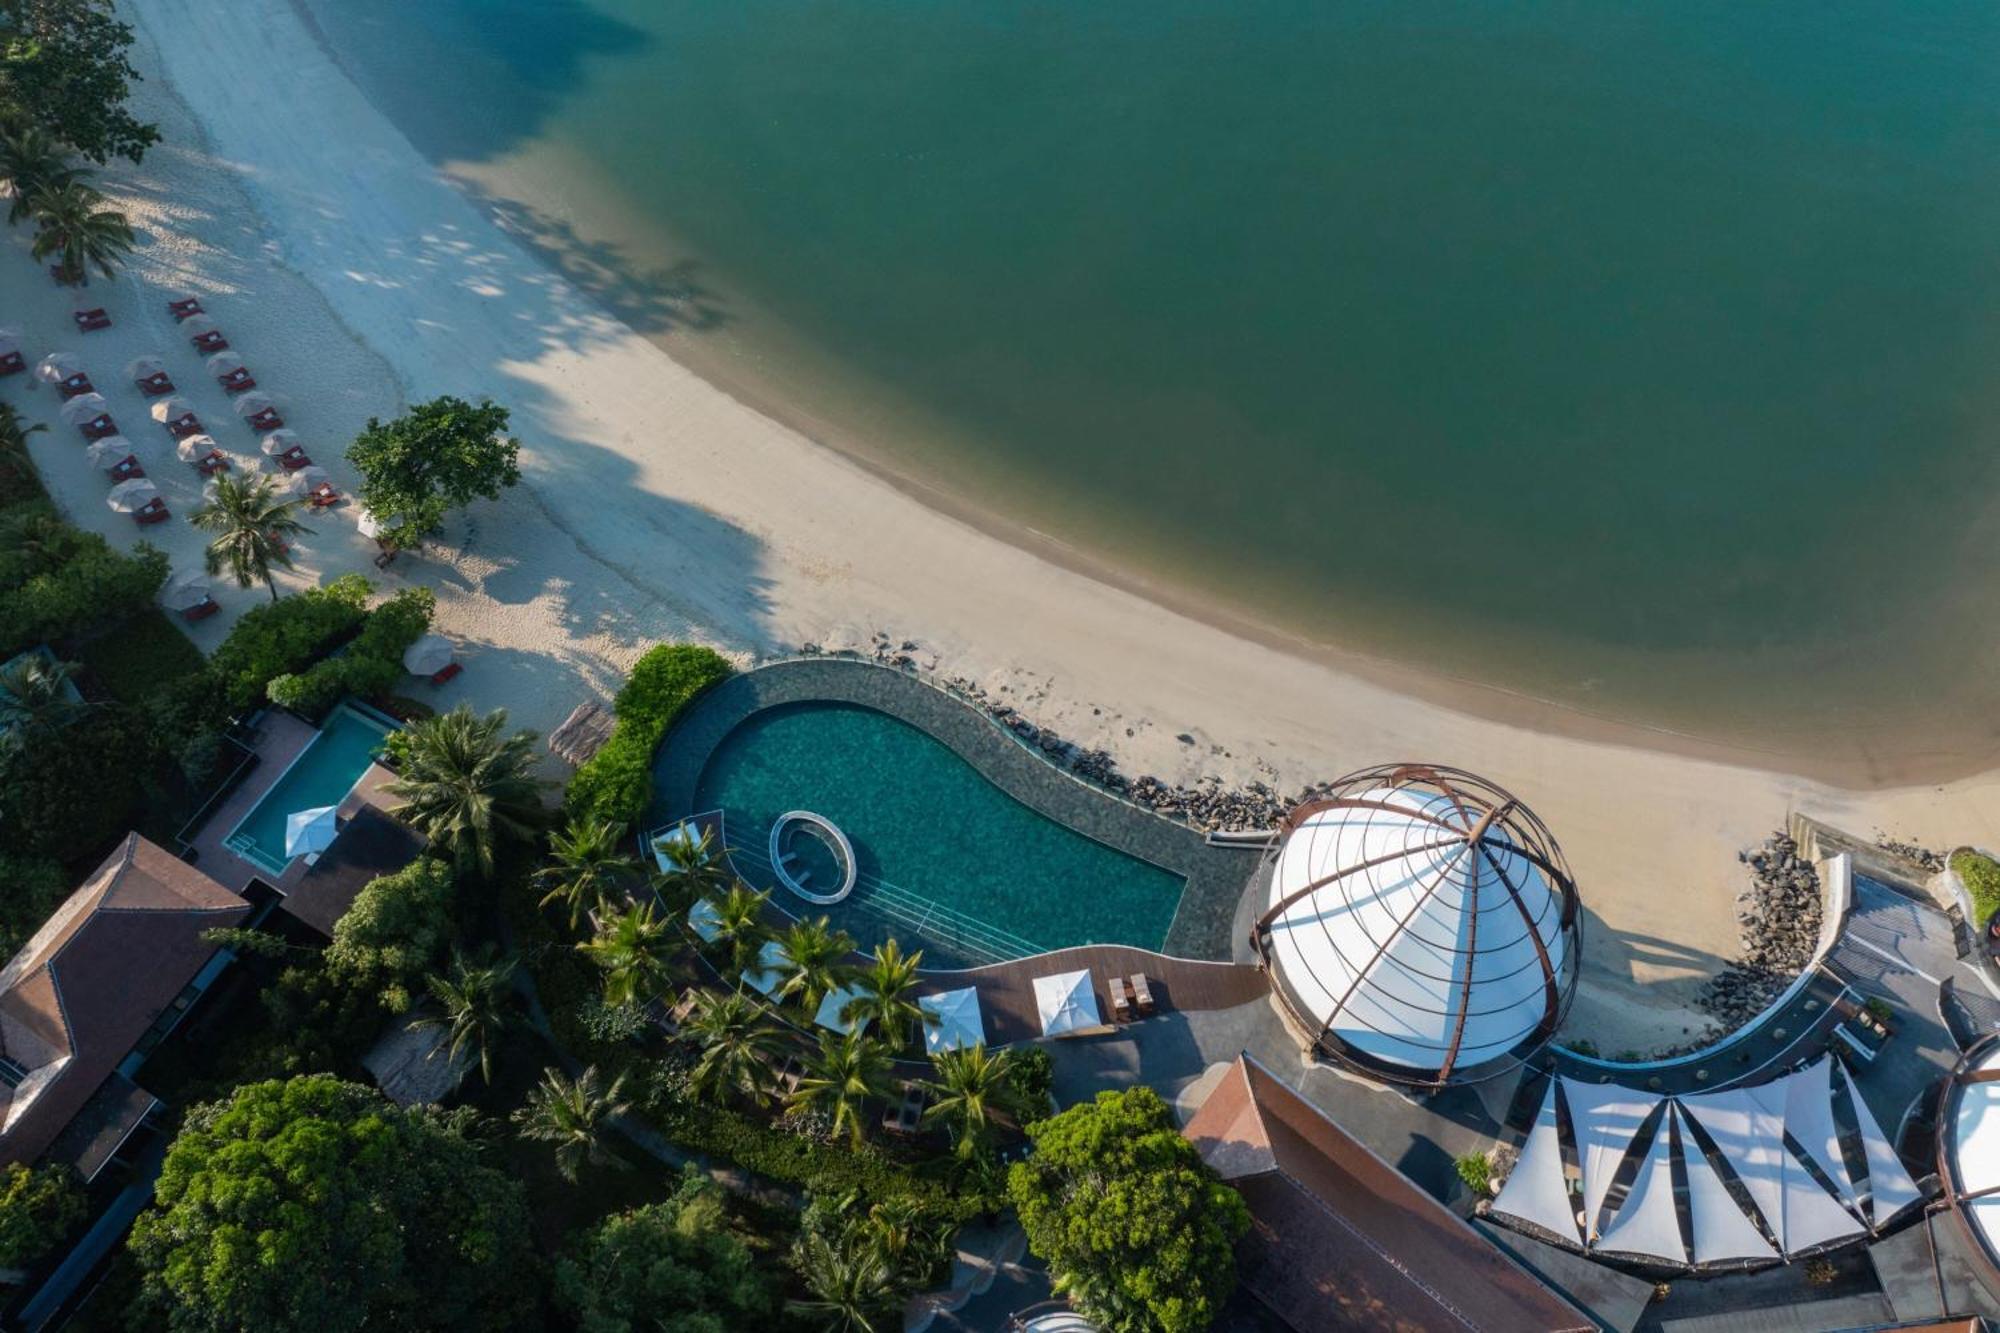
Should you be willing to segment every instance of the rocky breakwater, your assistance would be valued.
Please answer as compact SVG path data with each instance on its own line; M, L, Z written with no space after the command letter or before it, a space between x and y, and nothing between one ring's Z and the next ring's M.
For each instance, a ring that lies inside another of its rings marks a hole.
M1812 962L1822 921L1822 896L1818 872L1790 837L1780 832L1738 857L1751 873L1751 888L1737 898L1742 955L1712 980L1696 1004L1715 1018L1722 1036L1754 1018Z

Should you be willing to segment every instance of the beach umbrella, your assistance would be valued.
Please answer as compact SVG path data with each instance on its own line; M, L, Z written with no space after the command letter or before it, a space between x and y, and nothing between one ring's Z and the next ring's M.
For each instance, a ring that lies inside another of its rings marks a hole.
M783 982L791 966L790 959L781 942L769 939L764 945L754 966L741 972L741 979L758 993L770 997Z
M1100 1028L1102 1024L1091 981L1091 973L1085 970L1034 978L1033 986L1044 1035L1052 1037Z
M212 587L205 575L197 571L183 571L170 578L164 586L161 595L161 604L171 611L182 612L194 609L208 601L212 594Z
M232 351L223 351L210 356L205 363L205 367L211 375L219 377L243 369L245 364L242 358Z
M186 398L176 393L156 400L148 408L154 420L163 424L174 422L195 413L192 403Z
M690 929L705 942L712 942L721 934L722 925L721 918L714 904L706 898L698 899L690 910L687 919Z
M414 675L423 676L434 675L450 664L454 655L453 643L440 634L427 633L411 644L403 654L402 661L407 671Z
M982 1044L986 1041L977 988L968 987L918 998L918 1006L922 1012L924 1040L927 1052L933 1055L959 1048Z
M58 410L64 423L73 426L80 426L109 412L109 404L102 394L92 392L77 396L63 403Z
M158 356L140 356L129 363L124 371L127 378L136 381L147 379L166 372L164 363Z
M180 439L176 444L176 453L181 461L192 464L200 461L219 451L218 443L210 436L204 433L197 433Z
M137 512L159 497L158 488L149 479L139 478L118 483L112 487L107 496L107 503L114 511L128 514Z
M384 530L382 524L372 513L364 509L357 512L357 527L361 535L371 539L378 538Z
M196 314L180 322L179 327L184 334L191 338L199 335L216 332L218 327L213 319L204 314Z
M238 415L246 419L256 416L268 410L272 411L279 410L279 404L272 396L261 391L253 391L242 395L234 400L234 408Z
M814 1023L828 1029L845 1036L854 1029L854 1025L842 1017L842 1011L862 996L862 991L857 988L836 987L824 997L815 1014ZM865 1017L860 1025L864 1030L870 1020Z
M302 447L302 443L296 431L288 428L280 428L265 435L258 446L265 455L275 457L287 452L295 447Z
M114 435L97 441L89 445L86 451L87 460L92 466L108 470L134 454L128 441L121 436Z
M289 813L286 818L285 849L287 858L303 855L315 855L332 845L338 830L337 807L325 806Z
M330 475L322 468L315 466L309 466L290 473L287 479L292 490L301 496L309 495L320 486L331 483Z
M68 379L83 372L82 362L76 355L65 352L55 352L46 356L36 364L34 372L37 377L51 384L59 384Z

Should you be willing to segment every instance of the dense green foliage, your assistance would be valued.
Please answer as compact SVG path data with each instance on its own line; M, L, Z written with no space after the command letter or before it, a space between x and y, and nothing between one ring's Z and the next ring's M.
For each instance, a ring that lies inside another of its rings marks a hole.
M513 1326L533 1265L528 1246L528 1218L520 1185L483 1162L462 1118L423 1108L402 1110L367 1088L321 1075L238 1087L228 1100L193 1108L167 1154L154 1207L139 1219L129 1240L160 1326L178 1333L357 1333L373 1329L482 1331Z
M1485 1153L1467 1153L1455 1159L1455 1169L1460 1180L1477 1195L1483 1196L1490 1191L1492 1164Z
M78 645L76 658L117 699L134 705L143 702L174 681L203 674L207 662L192 641L160 610L148 606L106 632Z
M120 835L131 827L145 797L155 751L149 721L139 712L118 705L88 708L70 723L0 757L0 850L73 861L100 857Z
M747 1246L728 1227L719 1189L690 1167L673 1199L611 1216L592 1228L554 1270L556 1302L574 1320L579 1333L730 1333L759 1326L774 1313L774 1293Z
M324 586L245 611L210 658L209 676L231 708L247 709L264 701L270 681L280 676L301 671L360 628L367 618L367 601L372 586L360 575L343 575Z
M400 801L394 813L428 838L433 852L450 858L462 873L491 877L502 845L527 843L547 820L539 781L531 773L537 758L534 733L525 730L507 734L505 709L479 718L465 704L450 712L411 723L396 734L390 749L400 776L384 790Z
M72 887L60 862L51 856L0 854L0 956L12 957L67 897Z
M21 1268L34 1264L81 1222L86 1211L83 1193L74 1174L66 1167L53 1165L31 1168L16 1161L0 1169L0 1268Z
M733 673L732 665L711 649L694 645L658 645L642 656L614 703L616 727L601 749L575 772L568 787L567 807L573 819L606 821L622 827L639 824L652 798L651 767L654 753L669 726L693 697Z
M1982 925L2000 910L2000 863L1985 854L1967 848L1954 853L1950 861L1950 868L1960 879L1972 900L1977 921Z
M103 537L62 524L46 506L29 504L0 515L0 658L37 643L71 637L112 623L151 606L170 569L166 555L142 541L130 555L115 551Z
M136 245L136 236L125 213L109 207L103 194L80 182L74 181L41 189L27 200L37 229L30 246L31 256L39 261L53 258L61 281L87 287L92 269L108 279L116 275L117 267Z
M1142 1085L1120 1092L1108 1092L1028 1128L1034 1154L1010 1168L1008 1188L1034 1254L1048 1263L1057 1290L1107 1333L1198 1333L1210 1324L1237 1282L1233 1246L1248 1227L1248 1214L1239 1195L1211 1173L1176 1127L1170 1109L1154 1090Z
M451 937L456 887L451 870L444 862L421 856L400 871L371 880L336 924L333 940L324 957L330 976L343 984L375 995L384 1008L397 1013L406 1011L426 974L436 969L447 950Z
M360 632L343 652L326 658L299 672L289 672L272 678L266 688L271 701L309 716L318 716L347 694L371 699L388 694L406 673L401 661L404 651L428 630L435 607L435 594L427 587L404 588L369 612Z
M445 513L476 498L496 499L501 489L519 483L519 441L508 436L509 412L489 401L474 405L450 396L415 405L403 416L387 423L371 418L346 455L363 476L359 499L383 526L383 539L400 549L414 547L441 527Z
M156 127L139 121L125 108L131 84L139 77L126 56L134 35L103 0L0 0L0 116L32 123L98 163L120 154L136 162L159 137Z

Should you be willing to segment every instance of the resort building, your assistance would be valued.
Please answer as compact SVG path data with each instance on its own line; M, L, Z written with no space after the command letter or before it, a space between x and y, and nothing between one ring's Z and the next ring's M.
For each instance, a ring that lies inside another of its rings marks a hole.
M1283 822L1270 866L1268 902L1252 929L1252 942L1269 975L1283 1011L1312 1051L1376 1079L1433 1088L1487 1078L1516 1067L1540 1048L1561 1024L1576 986L1580 955L1580 911L1575 885L1552 834L1520 801L1485 780L1445 767L1405 764L1364 770L1337 781L1325 795L1294 808Z
M1245 1055L1226 1074L1182 1130L1210 1167L1242 1193L1253 1223L1237 1250L1242 1293L1298 1333L1392 1326L1410 1333L1478 1328L1494 1333L1557 1333L1598 1329L1597 1323L1294 1092L1263 1066Z
M149 1053L176 1027L225 966L228 956L202 938L207 930L240 924L251 911L244 899L134 832L53 915L0 973L0 1163L33 1162L45 1155L73 1165L85 1181L96 1177L159 1103L132 1080Z

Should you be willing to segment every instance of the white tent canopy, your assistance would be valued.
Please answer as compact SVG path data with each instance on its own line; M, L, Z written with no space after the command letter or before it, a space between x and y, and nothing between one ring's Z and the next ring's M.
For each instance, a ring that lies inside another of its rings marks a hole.
M1601 1215L1604 1199L1636 1133L1661 1100L1658 1095L1609 1084L1592 1084L1564 1078L1563 1089L1570 1113L1582 1176L1585 1207L1584 1218L1586 1233L1594 1237L1602 1222Z
M1673 1112L1680 1127L1683 1163L1688 1183L1690 1220L1693 1234L1694 1259L1697 1264L1773 1260L1780 1256L1733 1198L1688 1129L1684 1111L1677 1105Z
M790 959L783 946L778 940L767 941L760 952L756 966L741 973L743 981L753 989L768 997L783 983L790 967Z
M927 1053L934 1055L959 1048L985 1044L985 1035L977 988L965 988L919 997L918 1004L923 1016L923 1034Z
M337 809L333 806L325 806L289 813L286 819L285 847L287 858L305 855L316 855L331 846L338 832Z
M1043 1032L1050 1037L1099 1029L1102 1024L1091 981L1091 973L1087 970L1035 978L1033 983Z
M1654 1257L1674 1263L1686 1263L1687 1253L1674 1198L1672 1157L1671 1104L1659 1112L1652 1141L1625 1198L1600 1239L1598 1249Z
M1574 1243L1580 1241L1575 1214L1564 1171L1557 1115L1557 1081L1551 1078L1535 1122L1526 1139L1518 1161L1492 1206L1493 1211L1523 1220Z
M1874 1225L1879 1228L1924 1198L1861 1096L1838 1061L1834 1061L1837 1083L1846 1091L1853 1109L1863 1146L1868 1171L1869 1215Z

